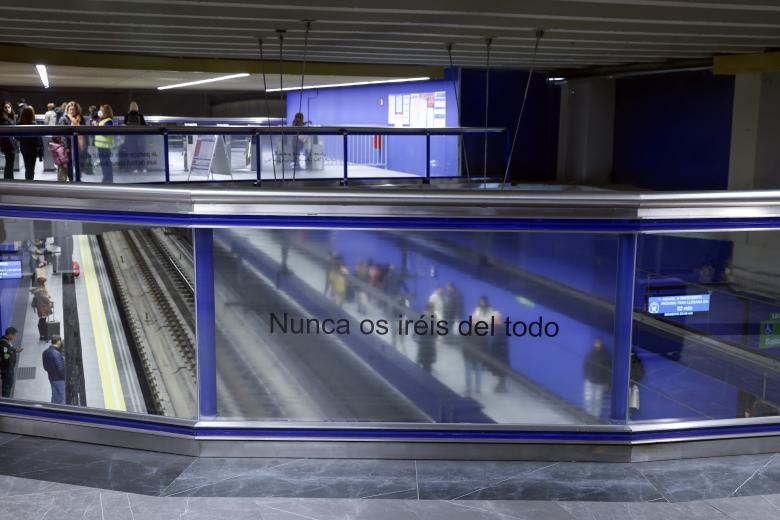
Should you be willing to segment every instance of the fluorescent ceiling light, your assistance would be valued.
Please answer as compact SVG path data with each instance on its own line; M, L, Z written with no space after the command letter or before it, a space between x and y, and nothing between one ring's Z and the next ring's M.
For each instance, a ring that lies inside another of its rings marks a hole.
M550 77L546 79L548 80L546 81L553 82L559 82L564 81L567 79L563 77Z
M40 77L42 83L45 88L49 88L49 83L47 71L46 66L42 64L37 64L35 66Z
M239 78L246 77L250 75L249 73L239 73L235 74L200 80L182 83L163 86L158 87L158 90L164 90L176 88L185 87L209 83Z
M301 89L301 86L293 87L267 89L267 92L292 91L299 90L321 89L326 88L367 85L391 83L396 83L420 81L430 80L430 77L417 77L415 78L404 78L385 80L366 81L319 85L305 86Z

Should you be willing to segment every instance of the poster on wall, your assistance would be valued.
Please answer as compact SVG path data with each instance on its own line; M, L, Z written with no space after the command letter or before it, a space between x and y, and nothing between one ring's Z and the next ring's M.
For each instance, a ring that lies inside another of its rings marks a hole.
M388 96L388 125L396 127L435 128L444 128L446 124L446 92L441 91L427 93L397 94Z

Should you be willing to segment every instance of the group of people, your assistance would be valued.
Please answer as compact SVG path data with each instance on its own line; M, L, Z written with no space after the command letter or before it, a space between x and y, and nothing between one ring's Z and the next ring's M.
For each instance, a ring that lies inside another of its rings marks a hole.
M87 136L77 136L75 144L69 137L55 136L49 138L46 146L51 152L54 164L57 169L57 181L73 181L74 175L73 146L77 147L76 154L87 159L79 161L82 166L81 173L88 175L95 174L89 148L95 148L102 176L102 183L113 183L113 168L111 159L114 137L110 135L95 135L92 139ZM9 180L14 179L14 167L17 155L21 155L23 160L25 180L34 180L36 163L44 159L44 139L39 136L26 136L21 134L15 137L5 136L0 138L0 150L5 158L4 179ZM82 113L82 106L76 101L68 101L58 107L53 103L49 103L44 118L44 125L75 126L114 126L114 113L111 105L90 106L86 114ZM28 126L36 124L35 109L23 99L15 106L10 102L5 102L0 113L0 126ZM123 121L124 125L145 125L146 123L137 103L132 101Z

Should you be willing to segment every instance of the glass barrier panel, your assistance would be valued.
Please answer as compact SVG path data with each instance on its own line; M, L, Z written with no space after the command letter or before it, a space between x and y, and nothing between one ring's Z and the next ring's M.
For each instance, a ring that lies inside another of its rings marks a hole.
M451 177L466 176L462 170L460 158L461 152L461 137L456 135L432 135L430 139L431 140L430 161L430 171L431 177Z
M196 363L194 341L194 296L190 287L193 275L191 238L188 230L65 221L1 219L0 227L0 334L12 327L18 331L8 339L7 349L0 364L3 397L136 413L192 418L197 417Z
M81 135L77 137L81 181L88 183L118 184L127 183L164 182L165 177L164 140L163 135L117 135L100 134L96 135ZM69 149L72 153L73 140L68 138Z
M780 408L780 373L777 362L780 357L780 289L777 258L780 253L780 232L776 231L733 232L642 235L639 242L635 296L634 351L638 359L632 371L632 391L636 396L631 416L636 421L696 420L737 418L778 415Z
M48 181L67 180L67 168L68 156L67 142L69 138L60 136L26 136L21 135L12 137L0 137L0 167L4 171L3 179L44 180ZM62 163L62 168L58 168L55 159L57 163Z
M301 179L301 180L324 179L343 179L343 137L336 135L298 135L293 131L285 134L260 136L261 148L261 177L263 181ZM251 164L252 171L256 174L256 168L253 158ZM254 159L254 148L251 152Z
M218 412L220 419L433 423L586 424L608 422L609 412L617 240L616 235L510 232L248 229L214 229Z
M194 135L184 136L171 151L171 182L231 181L240 180L256 180L256 169L254 157L254 137L250 134L236 134L234 135Z

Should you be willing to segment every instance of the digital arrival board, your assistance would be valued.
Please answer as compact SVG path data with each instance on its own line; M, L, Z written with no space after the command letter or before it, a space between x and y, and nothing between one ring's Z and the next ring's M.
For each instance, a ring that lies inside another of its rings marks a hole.
M8 261L0 261L0 280L9 279L22 279L22 268L20 260L10 260Z
M695 313L708 312L710 308L710 293L704 294L692 294L661 296L654 296L648 297L648 304L647 309L650 314L661 315L666 317L683 316L689 316Z

